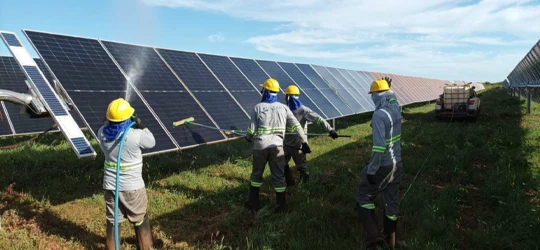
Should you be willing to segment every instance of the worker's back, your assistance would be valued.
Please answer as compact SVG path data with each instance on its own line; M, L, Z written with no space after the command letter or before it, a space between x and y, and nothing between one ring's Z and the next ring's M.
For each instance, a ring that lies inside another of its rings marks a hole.
M258 150L278 146L283 146L283 140L287 122L287 112L291 112L286 105L278 102L270 103L261 102L254 107L254 113L257 117L255 127L253 132L257 134L254 138L254 149Z
M292 111L292 112L295 117L299 122L301 127L305 128L306 123L308 122L308 117L306 116L312 114L316 115L310 108L303 105L297 109ZM284 144L288 146L299 148L300 148L302 142L298 136L293 134L287 134L285 137ZM314 116L311 120L318 119L318 114L316 119ZM290 132L292 131L288 131L286 132Z
M381 160L381 165L384 166L392 165L394 163L392 159L394 156L396 162L401 162L401 115L400 111L399 106L397 102L391 101L393 108L381 108L376 110L373 114L372 123L371 125L374 129L373 133L383 132L376 130L384 127L384 134L385 142L374 142L374 145L382 145L379 143L384 143L387 147L392 144L391 150L389 148L385 151Z
M141 129L131 128L128 132L122 149L121 160L121 166L119 186L120 191L134 190L146 187L142 178L142 168L143 164L142 159L142 153L141 148L151 148L155 146L155 140L153 134L147 129ZM98 137L102 151L104 152L105 160L104 176L103 189L108 190L115 190L116 170L116 165L119 147L123 132L118 135L113 141L108 141L103 133L103 127L98 130Z

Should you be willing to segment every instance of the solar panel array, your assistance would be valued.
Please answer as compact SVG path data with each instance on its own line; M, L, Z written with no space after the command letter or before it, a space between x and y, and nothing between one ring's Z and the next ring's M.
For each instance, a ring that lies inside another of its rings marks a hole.
M285 102L283 90L290 85L296 85L301 89L303 103L327 119L337 118L371 111L375 108L368 93L372 81L388 76L393 78L392 87L401 105L405 105L433 100L440 94L446 81L431 79L353 70L305 64L248 59L198 53L113 42L96 39L25 30L24 32L52 74L69 96L76 110L84 119L84 123L94 134L103 124L107 106L110 101L119 97L127 97L145 124L153 133L157 141L155 149L146 150L144 154L152 154L227 140L227 136L215 129L247 129L253 107L261 100L260 85L270 77L277 79L282 89L278 96L280 102ZM172 122L191 116L195 117L195 121L208 127L192 126L173 127ZM0 82L0 89L6 87ZM24 93L24 88L16 90Z
M540 39L516 66L508 76L503 85L507 88L537 87L540 86Z

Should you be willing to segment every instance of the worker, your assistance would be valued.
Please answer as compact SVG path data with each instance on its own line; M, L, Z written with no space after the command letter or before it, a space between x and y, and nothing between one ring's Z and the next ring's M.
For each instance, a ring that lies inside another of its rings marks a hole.
M289 85L285 91L286 95L286 102L289 108L300 123L301 127L304 128L306 122L316 123L328 132L333 139L337 139L338 135L335 131L320 115L313 111L308 107L302 104L299 97L300 95L300 91L298 87L294 85ZM309 181L309 172L307 166L307 162L306 155L301 150L301 142L297 135L285 135L284 147L285 155L285 174L288 187L295 185L294 179L289 167L288 163L292 157L297 169L300 173L300 182L305 183ZM288 127L287 130L292 132L296 129L293 127Z
M153 135L150 130L143 125L140 118L134 115L135 111L127 101L122 98L118 98L109 104L106 115L108 122L97 131L98 139L105 158L103 188L105 192L107 226L106 227L106 249L115 249L114 230L114 216L116 181L116 169L118 160L121 164L119 176L118 223L122 222L127 218L134 226L139 249L148 249L155 247L160 247L162 241L158 240L154 246L150 223L148 217L148 200L144 181L142 177L143 162L141 149L153 148L155 145L155 140ZM135 125L127 131L121 154L121 159L117 159L120 141L125 130L134 121Z
M378 79L371 84L369 93L376 107L372 117L371 125L372 129L373 144L371 158L367 166L363 168L359 185L357 200L357 210L360 223L363 225L364 233L369 246L375 246L383 244L385 241L393 248L395 248L397 221L399 214L399 185L401 177L403 174L403 166L401 160L401 117L399 105L386 80L382 79ZM383 232L380 231L375 214L375 205L374 201L378 193L382 193L384 205L384 219Z
M287 126L296 128L294 130L300 138L300 142L304 153L311 152L307 142L306 136L299 123L293 114L286 105L277 102L277 95L280 90L279 84L277 80L270 78L264 82L262 90L262 99L260 103L255 106L251 116L251 121L250 126L247 131L246 139L250 142L254 141L253 159L253 163L249 193L249 199L244 206L252 213L256 213L259 208L259 192L260 188L263 183L263 174L266 164L269 164L272 177L272 184L275 190L276 200L277 205L275 212L284 212L287 210L286 197L286 182L284 173L285 161L283 146L284 135Z

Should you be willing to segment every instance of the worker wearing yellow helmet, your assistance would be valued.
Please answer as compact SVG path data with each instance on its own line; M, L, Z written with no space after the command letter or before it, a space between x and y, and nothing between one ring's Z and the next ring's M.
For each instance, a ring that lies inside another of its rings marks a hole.
M101 148L105 157L103 187L105 192L106 210L106 249L115 249L114 232L114 216L116 181L116 172L117 162L120 161L119 186L118 223L122 222L126 219L134 225L138 245L140 249L150 249L154 244L147 212L148 206L148 200L144 182L142 176L142 169L143 165L141 148L153 148L155 145L155 140L153 135L148 128L143 125L141 119L135 115L135 110L127 101L122 98L118 98L110 103L107 109L106 117L108 122L98 130L97 136ZM121 159L117 159L118 155L120 141L123 133L127 133L126 137L122 150ZM131 122L135 122L133 129L129 129ZM161 245L162 243L159 239L155 245Z
M307 122L316 123L328 132L333 139L337 139L338 135L332 127L318 114L305 105L303 105L300 99L300 91L298 87L294 85L289 85L285 91L286 95L286 102L289 108L300 123L300 127L304 127ZM302 145L298 137L299 136L286 134L284 142L285 158L286 163L285 168L285 173L287 181L287 185L290 186L295 185L295 181L289 167L288 163L292 157L296 167L300 174L300 182L309 182L309 172L307 166L306 152L302 151ZM291 131L295 129L294 127L288 127L287 129Z
M364 233L369 245L374 246L383 244L385 239L392 248L395 248L397 221L399 214L399 185L401 177L403 174L403 166L401 160L401 119L400 108L394 93L390 89L391 78L376 79L371 85L369 93L376 107L371 122L373 142L371 158L366 167L364 167L361 173L360 181L357 198L357 210L360 223L363 225ZM384 204L384 219L383 232L380 231L375 214L375 205L374 201L378 193L382 193Z
M303 131L299 123L287 106L281 103L277 102L277 95L280 90L279 84L277 80L271 78L262 83L262 99L260 103L255 106L251 114L251 122L247 132L246 138L249 142L253 142L253 162L248 200L244 205L251 213L256 213L259 208L259 192L263 182L263 174L267 163L269 165L272 177L272 184L275 190L277 205L275 212L283 212L287 210L286 197L286 181L284 173L285 161L283 146L283 141L285 134L286 126L295 127L291 132L296 132L305 148L309 149L306 136Z

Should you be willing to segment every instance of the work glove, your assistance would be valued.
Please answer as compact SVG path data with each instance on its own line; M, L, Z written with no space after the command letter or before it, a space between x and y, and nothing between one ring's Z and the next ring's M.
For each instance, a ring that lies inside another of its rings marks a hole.
M384 77L384 80L387 81L387 82L389 86L390 88L391 86L392 79L389 77Z
M132 118L132 121L135 122L135 125L132 127L140 129L144 129L146 128L142 123L141 119L137 116L136 116Z
M367 174L367 178L369 183L372 185L376 185L376 175L373 175Z
M302 150L303 154L307 154L312 152L311 151L310 148L308 144L304 142L303 144L302 142L301 152Z
M332 131L329 131L330 136L335 140L337 137L338 139L338 135L335 130L330 130Z

